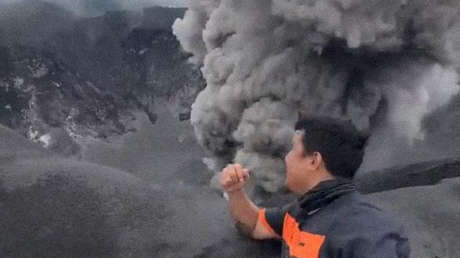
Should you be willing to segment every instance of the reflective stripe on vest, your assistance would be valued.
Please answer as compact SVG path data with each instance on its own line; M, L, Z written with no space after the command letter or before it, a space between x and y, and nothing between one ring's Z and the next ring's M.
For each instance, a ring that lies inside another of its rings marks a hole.
M282 237L289 250L289 254L291 257L302 258L318 258L319 256L320 249L323 244L325 240L325 236L321 235L314 234L300 230L298 222L287 212L284 219Z

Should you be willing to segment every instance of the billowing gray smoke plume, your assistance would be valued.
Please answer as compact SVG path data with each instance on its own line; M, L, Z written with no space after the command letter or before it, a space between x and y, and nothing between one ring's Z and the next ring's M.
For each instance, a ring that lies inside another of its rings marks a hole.
M186 51L194 55L189 59L201 67L208 86L201 92L193 106L192 121L197 138L210 154L210 158L205 160L211 169L218 170L228 161L242 162L252 170L259 185L269 192L277 191L282 184L284 175L283 154L288 146L293 126L299 118L324 116L350 121L361 130L385 137L404 139L409 142L423 138L422 119L436 109L448 103L452 96L459 92L457 69L460 65L460 2L455 0L342 0L191 0L184 19L176 21L172 29Z

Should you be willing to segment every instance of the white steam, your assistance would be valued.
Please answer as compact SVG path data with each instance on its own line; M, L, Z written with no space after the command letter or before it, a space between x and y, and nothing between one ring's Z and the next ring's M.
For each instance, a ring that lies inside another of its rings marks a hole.
M421 122L423 117L448 102L453 95L459 92L457 70L460 65L460 22L459 18L460 5L459 1L397 0L306 0L302 1L274 0L191 0L184 18L176 21L173 28L185 51L192 53L191 62L201 66L208 85L198 97L192 108L192 123L199 141L210 153L214 170L233 160L249 166L257 176L258 184L268 191L275 192L281 187L284 170L283 154L289 144L293 126L299 118L325 116L343 120L351 120L360 130L383 131L387 128L397 128L395 137L402 137L407 140L423 137Z

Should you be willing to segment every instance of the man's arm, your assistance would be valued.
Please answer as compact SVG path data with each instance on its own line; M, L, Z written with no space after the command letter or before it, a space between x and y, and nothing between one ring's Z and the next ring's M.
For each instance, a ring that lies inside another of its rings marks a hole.
M261 222L259 218L262 210L258 207L250 200L245 191L244 188L249 177L248 171L238 164L227 165L222 172L219 178L220 185L227 193L229 197L229 209L239 231L246 235L255 239L262 239L279 238L275 233L269 231Z

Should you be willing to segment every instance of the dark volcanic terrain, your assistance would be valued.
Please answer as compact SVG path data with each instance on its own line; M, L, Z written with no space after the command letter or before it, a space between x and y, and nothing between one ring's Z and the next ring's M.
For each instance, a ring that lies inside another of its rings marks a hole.
M169 108L176 113L177 119L184 120L189 119L190 107L197 93L204 85L199 71L186 62L187 56L181 52L179 44L171 31L171 25L176 18L182 16L185 10L179 9L156 7L148 8L138 12L116 11L95 18L80 18L68 11L51 4L38 1L32 1L5 6L0 9L0 123L16 130L31 139L49 142L48 137L56 140L44 144L53 149L60 141L79 136L102 139L134 130L131 122L135 119L132 112L141 111L146 113L153 124L156 120L156 112L153 107L158 99L164 99ZM57 152L66 155L78 154L78 146L64 151L58 148Z
M279 257L279 247L277 243L248 241L237 234L231 223L224 200L218 192L210 188L208 183L211 176L201 161L202 155L188 124L178 122L170 112L160 113L157 125L152 125L146 115L142 116L140 130L122 137L117 144L92 143L82 157L92 162L63 159L18 135L8 128L0 127L0 204L1 210L0 257L48 257L52 256L119 257ZM460 202L458 197L459 179L444 180L436 185L405 188L367 195L371 201L396 215L400 223L404 224L409 231L414 257L458 257L460 250L456 242L460 237L458 227ZM405 168L398 168L399 173L404 176ZM432 168L431 173L443 172ZM361 187L373 188L362 184ZM178 141L177 134L182 136Z

